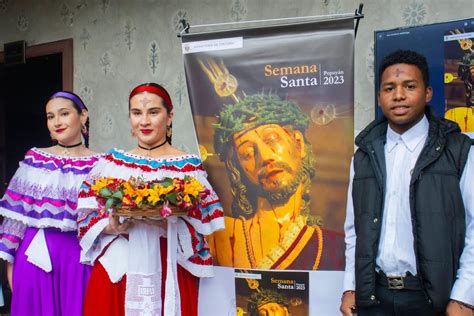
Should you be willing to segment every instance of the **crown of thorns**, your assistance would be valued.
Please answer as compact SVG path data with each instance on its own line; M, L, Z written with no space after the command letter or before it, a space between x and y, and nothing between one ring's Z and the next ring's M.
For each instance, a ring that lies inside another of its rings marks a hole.
M258 309L258 307L270 303L276 303L288 307L289 305L288 299L284 295L273 290L263 289L259 291L261 292L256 292L252 293L252 294L248 300L248 308L250 311L254 311Z
M278 96L270 94L257 94L248 96L231 105L225 105L224 109L218 114L218 123L214 125L215 129L214 146L216 151L222 153L226 143L230 141L230 137L235 133L246 129L249 130L259 126L269 124L290 125L294 128L300 130L303 134L309 124L309 118L293 102L286 100L281 100Z

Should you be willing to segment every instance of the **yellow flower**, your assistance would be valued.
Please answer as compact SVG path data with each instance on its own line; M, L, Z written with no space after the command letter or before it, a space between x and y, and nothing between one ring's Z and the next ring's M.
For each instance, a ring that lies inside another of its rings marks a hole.
M98 192L103 188L112 183L113 183L113 179L107 178L100 178L95 181L95 182L91 187L91 188L94 192Z
M150 189L149 190L149 195L147 199L149 203L156 204L159 200L160 202L160 197L167 194L173 190L173 186L169 186L165 187L161 185L157 184L156 184Z
M191 203L191 199L190 199L189 195L185 195L183 199L185 202Z
M139 189L135 190L135 194L134 201L136 205L140 204L143 200L145 198L148 196L149 196L149 189L145 188L143 189Z
M123 205L130 205L132 204L132 200L131 200L126 196L124 196L122 200Z
M160 194L167 194L174 190L174 188L171 184L170 186L164 187L162 187L162 193Z
M133 195L135 194L135 190L133 186L128 182L125 182L121 185L123 185L123 191L124 195L134 196Z
M156 185L152 187L154 188L148 189L148 192L149 194L147 198L148 202L149 202L155 205L160 199L160 191L159 187L162 187L158 185Z
M184 184L183 192L186 196L189 195L196 197L200 194L198 193L203 190L203 186L202 185L199 181L194 178L192 178L192 179Z

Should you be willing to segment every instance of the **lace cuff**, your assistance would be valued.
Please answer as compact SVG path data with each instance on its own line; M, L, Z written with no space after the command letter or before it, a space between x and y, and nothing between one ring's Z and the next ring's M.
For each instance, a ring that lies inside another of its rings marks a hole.
M16 252L19 246L23 239L25 231L27 226L23 223L19 221L9 218L5 218L2 225L0 227L0 257L9 262L13 263Z

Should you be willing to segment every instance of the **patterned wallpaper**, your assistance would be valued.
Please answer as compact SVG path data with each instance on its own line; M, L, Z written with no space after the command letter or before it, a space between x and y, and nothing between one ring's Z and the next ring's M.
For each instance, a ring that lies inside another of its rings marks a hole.
M138 83L152 81L164 84L171 94L175 104L174 143L177 147L190 152L196 152L194 131L190 127L192 120L186 87L180 41L175 35L181 28L179 20L184 17L193 25L224 22L333 14L354 12L360 1L346 0L202 0L198 1L186 0L66 0L62 1L48 0L0 0L0 50L4 43L24 39L29 46L69 38L74 38L74 88L89 106L91 118L91 147L98 151L104 151L111 147L131 148L135 143L128 133L130 129L127 116L127 94ZM448 1L444 0L403 0L395 1L365 0L364 5L365 19L361 20L356 42L355 69L356 130L360 130L373 119L374 108L373 81L373 31L378 30L458 19L472 16L474 12L474 2L467 0Z

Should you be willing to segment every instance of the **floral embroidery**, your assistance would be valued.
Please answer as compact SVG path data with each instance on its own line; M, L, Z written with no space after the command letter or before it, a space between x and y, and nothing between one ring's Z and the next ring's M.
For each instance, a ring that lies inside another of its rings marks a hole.
M77 201L78 192L78 188L72 188L58 187L54 185L43 185L29 182L28 180L24 180L19 178L13 178L10 182L8 189L15 192L21 193L22 195L26 195L39 200L43 199L45 197L55 198L59 198L63 200L73 201Z

